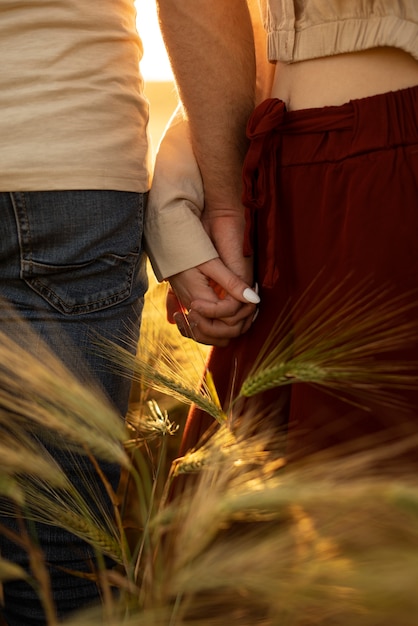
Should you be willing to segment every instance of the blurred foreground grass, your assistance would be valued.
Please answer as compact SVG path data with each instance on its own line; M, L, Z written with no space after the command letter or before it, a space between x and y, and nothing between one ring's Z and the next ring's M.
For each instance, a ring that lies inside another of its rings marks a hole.
M128 371L133 367L135 384L126 429L101 395L73 378L47 349L31 353L29 340L27 350L0 333L0 490L4 512L63 526L93 545L98 556L94 574L102 591L102 604L72 617L64 623L72 626L416 626L418 611L418 482L413 467L393 475L372 471L375 454L382 460L392 455L390 447L340 458L330 455L287 466L284 458L270 455L272 433L266 428L245 432L246 420L223 424L201 445L173 462L188 405L194 400L216 415L217 405L209 390L201 391L202 371L207 350L181 338L176 329L165 324L164 286L153 285L145 308L139 354L135 362L112 346L101 344L113 366ZM115 519L91 513L92 502L81 497L32 436L36 432L52 433L57 444L95 458L115 460L124 468L124 479L118 494L114 494ZM349 356L350 369L343 369L344 356L338 336L350 347L366 322L356 309L347 318L352 327L332 325L328 340L326 324L318 323L304 337L298 360L288 360L294 375L306 376L305 350L317 378L320 364L326 381L335 386L338 370L367 386L367 372ZM48 591L48 582L39 557L29 576L40 587L48 613L46 626L58 625ZM382 337L391 345L401 339L394 337L390 307L383 309ZM28 576L11 564L0 559L1 580ZM259 385L261 372L277 371L277 361L257 362L254 374ZM117 566L107 571L102 565L102 555L112 556ZM366 337L355 342L355 352L367 353ZM324 338L318 352L313 351L309 336ZM413 436L404 445L416 448ZM372 387L381 371L372 374ZM281 353L275 357L283 370Z

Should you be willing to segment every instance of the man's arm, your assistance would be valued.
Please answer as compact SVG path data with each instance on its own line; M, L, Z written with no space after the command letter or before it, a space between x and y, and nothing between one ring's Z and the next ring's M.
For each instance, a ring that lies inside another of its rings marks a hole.
M180 94L190 125L193 147L202 175L205 194L205 211L207 228L222 259L228 267L244 280L252 281L251 270L242 257L244 223L244 211L241 203L242 185L242 164L246 148L245 129L247 121L254 107L255 97L255 59L253 30L246 0L157 0L160 23Z
M238 336L248 328L254 315L257 295L249 289L245 282L241 282L233 293L228 293L226 289L229 283L238 279L220 260L200 220L204 205L203 184L190 142L187 123L179 107L173 115L160 143L156 157L153 180L146 211L144 227L145 247L158 280L168 279L172 287L167 296L167 315L170 323L176 323L184 336L190 336L197 341L214 345L225 345L230 338ZM211 303L210 318L201 317L198 310L190 311L193 301ZM237 309L237 300L251 303Z

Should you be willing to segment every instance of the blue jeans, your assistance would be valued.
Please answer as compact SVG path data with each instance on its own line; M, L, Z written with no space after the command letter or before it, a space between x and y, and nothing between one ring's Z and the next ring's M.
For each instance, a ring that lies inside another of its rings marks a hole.
M135 353L137 344L144 296L147 286L145 260L141 245L146 194L111 191L82 190L15 193L0 193L0 298L12 305L19 316L28 321L39 335L75 374L86 374L104 390L122 417L126 413L131 381L114 373L92 342L94 335L109 338ZM89 571L89 560L94 559L91 549L73 536L60 529L37 524L37 536L50 566L54 595L60 617L99 597L95 584L67 574L62 569ZM41 626L46 622L36 595L26 583L12 582L5 585L5 603L4 616L9 626ZM1 556L27 567L26 553L0 537ZM75 484L80 483L73 459L51 448ZM0 329L13 334L13 323L4 304L0 309ZM115 489L119 479L119 467L103 463L102 468ZM97 490L105 506L111 509L101 484L97 480ZM0 523L14 524L11 520L0 519ZM87 460L77 458L77 463L87 464Z

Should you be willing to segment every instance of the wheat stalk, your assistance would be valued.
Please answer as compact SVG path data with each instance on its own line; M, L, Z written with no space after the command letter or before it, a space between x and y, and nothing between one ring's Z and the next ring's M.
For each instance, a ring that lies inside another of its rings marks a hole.
M218 398L211 395L210 390L204 379L197 381L188 379L187 374L184 369L178 367L178 363L173 357L172 348L164 343L148 346L149 353L153 355L158 354L158 360L148 357L145 340L143 340L141 351L135 357L122 347L111 342L98 339L97 343L112 362L112 369L131 378L135 381L149 386L156 391L169 395L181 402L189 404L195 404L222 424L227 419L218 402Z
M399 409L403 407L403 399L398 395L399 391L417 389L418 382L416 374L418 362L399 362L390 355L399 350L405 350L418 339L418 325L410 312L417 312L417 303L407 303L401 298L390 298L388 293L374 292L363 286L347 291L341 285L322 298L318 296L312 298L311 307L298 318L297 312L301 302L280 318L240 390L239 396L250 397L274 387L303 382L321 386L325 390L335 393L348 394L354 403L373 398ZM310 290L303 299L312 295Z
M118 562L123 563L123 555L117 527L113 520L101 505L93 489L90 490L90 500L82 496L68 482L66 489L55 489L49 482L36 479L21 478L18 482L21 491L24 495L24 513L25 519L61 527L90 544L99 553L108 555ZM0 508L1 514L13 516L20 515L9 501L3 501ZM98 509L94 510L93 505Z
M122 422L113 409L100 392L80 383L48 349L37 341L26 327L22 326L21 337L23 346L0 331L0 424L7 433L13 426L27 432L41 431L46 437L48 432L57 433L69 442L73 442L81 450L84 446L102 458L111 459L120 464L126 465L128 461L121 444L126 438L126 432ZM40 353L35 356L28 350L25 341L31 341Z

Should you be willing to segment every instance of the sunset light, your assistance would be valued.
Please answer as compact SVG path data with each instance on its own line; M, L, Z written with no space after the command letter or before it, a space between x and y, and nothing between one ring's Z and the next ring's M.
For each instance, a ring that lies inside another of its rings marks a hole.
M136 0L135 4L137 12L137 27L144 46L144 55L141 64L141 71L146 81L171 81L172 75L170 66L159 29L156 11L155 0Z

